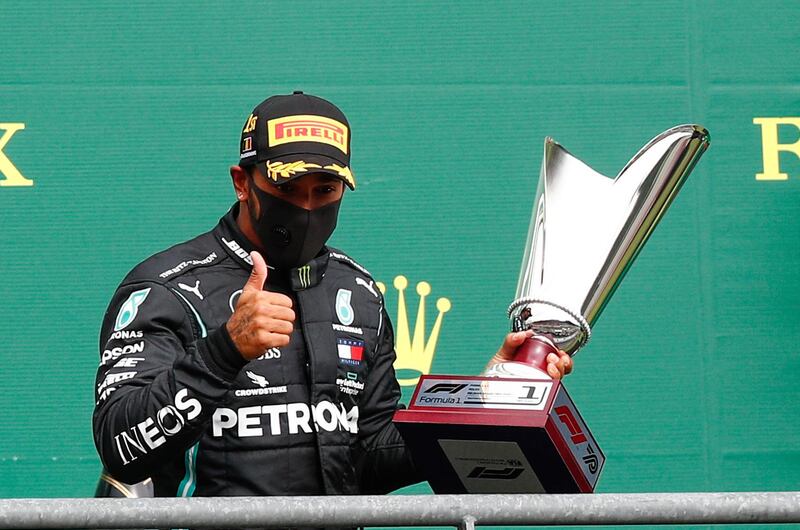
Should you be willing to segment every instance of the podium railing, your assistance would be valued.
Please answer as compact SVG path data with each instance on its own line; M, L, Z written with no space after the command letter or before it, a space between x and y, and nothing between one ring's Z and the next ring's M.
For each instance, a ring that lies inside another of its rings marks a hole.
M800 492L733 492L729 493L670 493L567 495L428 495L296 497L162 498L132 499L0 499L0 529L194 528L347 527L453 526L471 530L478 525L522 526L533 525L610 525L800 523Z

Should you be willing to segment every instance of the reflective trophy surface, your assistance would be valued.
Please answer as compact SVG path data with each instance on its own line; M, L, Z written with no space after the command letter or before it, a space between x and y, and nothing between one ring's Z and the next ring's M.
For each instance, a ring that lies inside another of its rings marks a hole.
M591 339L591 328L662 216L709 144L709 133L698 125L681 125L663 132L640 149L615 178L604 177L550 138L545 139L544 156L515 298L508 309L513 331L532 330L535 334L518 349L513 359L493 366L480 377L448 376L422 376L407 410L397 411L394 420L435 493L566 493L594 491L605 458L561 382L550 378L546 371L546 356L561 350L573 355Z
M113 478L107 471L103 470L97 486L94 497L99 498L145 498L154 496L154 489L152 481L150 478L135 484L124 483Z
M537 334L519 350L514 361L496 365L484 375L511 377L547 376L544 356L559 349L572 355L590 339L591 329L628 269L708 145L708 131L696 125L681 125L663 132L643 147L613 180L599 174L550 138L545 139L544 158L515 299L507 310L514 330L531 329Z

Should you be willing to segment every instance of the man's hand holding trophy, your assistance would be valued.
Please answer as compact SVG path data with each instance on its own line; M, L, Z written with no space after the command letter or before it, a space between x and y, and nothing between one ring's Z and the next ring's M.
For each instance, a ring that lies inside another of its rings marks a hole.
M531 339L534 335L533 330L525 330L512 332L506 335L503 343L498 351L490 360L483 373L487 373L497 364L514 361L520 347L525 343L527 339ZM556 353L549 352L545 358L547 363L546 370L547 375L553 379L560 379L572 372L573 366L572 356L560 350Z

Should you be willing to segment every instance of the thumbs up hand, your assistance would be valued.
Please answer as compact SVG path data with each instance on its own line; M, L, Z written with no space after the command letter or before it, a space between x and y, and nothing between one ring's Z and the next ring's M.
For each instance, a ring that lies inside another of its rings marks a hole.
M263 257L257 251L250 254L253 264L253 269L242 291L233 314L226 324L229 335L244 358L250 360L258 357L270 348L289 345L295 314L292 308L292 299L282 294L262 290L267 278L267 267Z

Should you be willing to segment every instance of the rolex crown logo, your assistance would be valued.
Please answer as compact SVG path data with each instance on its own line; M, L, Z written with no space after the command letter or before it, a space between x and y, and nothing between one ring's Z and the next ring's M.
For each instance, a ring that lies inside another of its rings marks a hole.
M428 338L425 337L426 327L425 315L426 303L426 298L431 292L431 285L425 281L417 282L416 291L420 299L412 338L410 330L405 294L405 290L408 286L408 281L406 277L400 275L395 277L393 285L398 292L398 298L395 337L395 346L397 357L394 366L397 373L399 383L403 386L411 386L416 385L421 375L429 374L441 328L444 314L451 309L451 303L449 299L441 297L436 301L437 316ZM382 293L386 294L386 287L382 282L377 282L377 286Z

